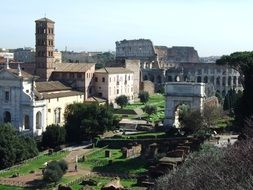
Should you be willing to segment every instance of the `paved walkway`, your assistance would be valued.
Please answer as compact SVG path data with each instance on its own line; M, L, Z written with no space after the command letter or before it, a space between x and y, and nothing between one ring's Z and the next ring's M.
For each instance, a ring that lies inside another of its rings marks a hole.
M223 148L224 147L228 147L226 146L234 144L237 140L238 135L217 135L213 138L215 138L215 140L212 140L208 142L208 143L212 144L217 147Z

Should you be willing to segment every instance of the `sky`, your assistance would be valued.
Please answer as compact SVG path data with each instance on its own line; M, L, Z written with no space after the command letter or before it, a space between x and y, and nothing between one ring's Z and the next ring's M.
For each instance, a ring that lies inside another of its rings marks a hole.
M200 56L226 55L236 51L253 51L253 0L10 0L6 1L2 1L0 15L1 20L0 33L0 47L7 48L35 47L35 20L46 16L48 18L55 21L55 48L59 50L65 50L65 46L70 51L115 51L115 42L125 39L150 39L154 45L175 46L193 46L198 52Z

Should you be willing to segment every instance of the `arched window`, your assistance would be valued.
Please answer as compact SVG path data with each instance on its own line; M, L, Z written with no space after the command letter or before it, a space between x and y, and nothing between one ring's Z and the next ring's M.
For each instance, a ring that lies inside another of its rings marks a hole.
M222 85L225 86L226 84L226 77L222 77Z
M42 128L41 124L42 126L42 115L40 111L36 113L36 129L41 129Z
M59 124L61 121L61 108L56 108L54 111L55 120L55 124Z
M220 77L217 77L216 80L216 85L220 85Z
M206 75L204 78L204 83L208 83L208 77Z
M161 75L157 76L157 83L161 83L161 76L159 76Z
M201 76L198 76L197 78L197 82L200 83L202 82Z
M150 81L153 82L154 82L154 76L152 75L150 75Z
M11 123L11 113L9 111L5 111L4 114L4 123Z
M232 79L230 75L228 78L228 85L230 86L232 82Z
M29 124L30 120L29 122L29 117L30 116L26 115L24 117L24 128L25 130L29 130L30 128Z
M146 75L144 75L144 80L148 80L148 76Z
M233 85L236 85L237 79L235 75L233 78Z

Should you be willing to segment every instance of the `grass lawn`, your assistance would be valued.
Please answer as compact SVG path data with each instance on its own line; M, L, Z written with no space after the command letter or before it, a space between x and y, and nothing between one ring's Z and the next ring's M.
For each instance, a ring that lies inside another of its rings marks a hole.
M24 188L12 186L0 185L0 189L3 190L30 190L28 188Z
M0 177L9 177L16 173L20 173L18 174L23 175L30 173L29 172L33 170L34 171L40 171L40 168L44 166L42 165L46 162L54 160L60 160L64 158L68 153L69 152L56 152L58 153L54 153L51 155L44 155L41 153L38 158L23 164L18 167L12 168L8 171L1 173L0 172Z
M97 186L93 186L92 190L93 189L96 190L100 190L102 186L103 187L106 184L111 180L111 178L101 177L94 177L96 178L92 178L92 179L97 181L98 183L98 185ZM135 183L136 185L136 180L134 179L120 179L121 183L125 188L129 188L134 189L132 188ZM75 184L70 187L74 190L78 190L82 188L83 186L79 184ZM137 190L137 187L136 188Z
M137 158L127 159L122 158L122 154L120 149L103 149L100 151L98 151L91 154L87 156L87 160L79 164L83 167L87 169L92 169L93 171L102 172L125 174L135 174L140 173L146 171L146 161L138 157ZM105 150L109 150L113 153L112 154L111 158L106 158L105 155ZM113 160L111 164L108 164L109 160Z
M155 105L159 107L164 108L165 102L165 97L161 94L155 94L151 96L150 95L149 102L148 100L147 104ZM143 108L145 105L142 103L138 101L136 102L132 103L134 104L129 104L125 107L122 109L128 109Z
M157 113L155 114L150 115L150 117L149 118L147 114L145 114L142 116L143 117L151 122L155 122L160 121L164 119L165 99L165 97L161 94L155 94L151 96L150 95L149 101L146 103L148 104L157 106ZM145 105L142 103L138 101L139 102L134 102L133 104L129 104L125 107L124 107L122 111L121 110L119 111L123 112L125 111L124 115L122 112L123 117L125 115L128 115L127 119L128 118L134 118L138 115L131 115L129 110L132 110L137 108L142 109ZM120 115L120 112L115 111L115 113Z
M136 138L141 137L139 138L143 137L145 137L149 136L147 137L153 136L155 138L159 138L159 136L165 135L165 132L142 132L144 133L139 133L124 135L121 136L124 138L133 138L131 137Z
M230 117L226 116L228 117L224 117L220 119L216 122L217 128L224 128L230 125L231 125L232 121L233 123L234 118Z

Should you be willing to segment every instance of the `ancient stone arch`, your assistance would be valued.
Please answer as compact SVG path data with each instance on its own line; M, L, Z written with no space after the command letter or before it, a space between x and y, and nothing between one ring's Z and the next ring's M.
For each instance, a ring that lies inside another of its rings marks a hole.
M203 83L178 82L177 82L169 82L165 84L165 96L166 100L165 111L165 116L164 125L170 127L175 126L175 112L178 106L182 104L184 104L188 105L190 109L197 109L201 111L203 110L203 104L205 97L205 84Z

